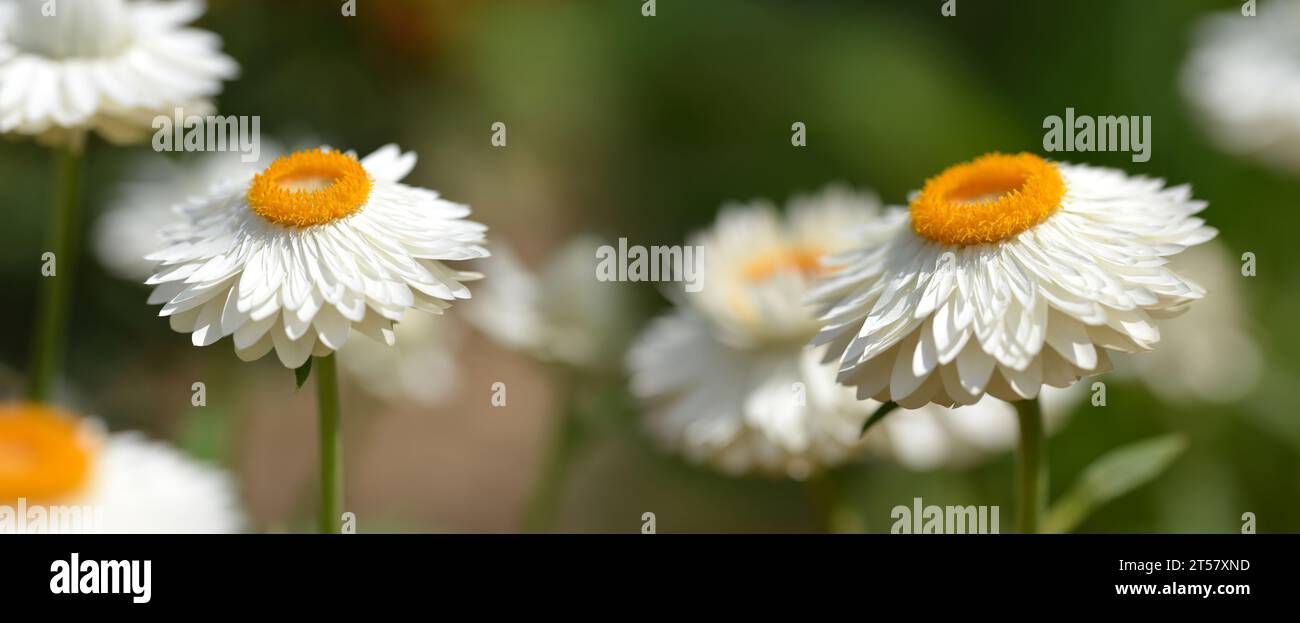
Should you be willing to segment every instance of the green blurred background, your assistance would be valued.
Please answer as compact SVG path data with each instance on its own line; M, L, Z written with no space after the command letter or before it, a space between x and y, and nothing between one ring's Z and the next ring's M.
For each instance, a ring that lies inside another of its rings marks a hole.
M725 200L786 197L837 181L872 189L893 204L945 166L991 150L1041 152L1042 120L1072 107L1087 113L1149 115L1154 119L1152 159L1132 164L1127 154L1066 154L1067 158L1191 184L1233 254L1256 252L1260 274L1240 284L1266 364L1261 386L1248 399L1228 406L1167 406L1136 385L1112 382L1107 408L1083 407L1050 442L1052 489L1058 495L1089 462L1113 447L1166 432L1186 433L1191 447L1162 477L1096 512L1080 529L1094 532L1239 531L1243 511L1257 514L1259 531L1300 531L1300 419L1297 415L1300 290L1295 237L1300 178L1278 174L1216 151L1181 97L1176 84L1197 17L1241 3L1219 0L958 1L958 17L940 17L940 1L658 0L656 17L642 17L640 0L359 0L357 17L342 17L334 0L212 0L200 26L218 33L243 72L217 99L221 114L261 115L262 133L290 143L305 138L366 153L390 141L419 152L420 162L409 180L474 207L476 217L533 264L578 231L669 245L710 222ZM257 529L302 528L312 513L315 439L311 396L292 394L292 375L272 359L240 365L227 342L197 350L144 303L146 288L111 277L86 252L76 287L67 389L76 405L117 427L142 429L234 470ZM349 501L364 530L515 531L547 437L553 388L542 366L474 335L460 346L467 373L452 404L433 410L375 400L345 388ZM820 529L807 492L799 483L717 476L661 454L639 435L633 407L617 374L585 392L585 434L554 528L572 531L636 531L643 511L655 511L659 531L804 531ZM0 358L11 387L25 360L50 190L51 159L32 142L0 142L0 199L8 215L0 236L0 269L12 303L0 309ZM919 496L939 504L1011 504L1011 455L1003 455L969 470L914 473L886 463L858 463L835 473L870 530L888 531L890 508ZM96 142L90 148L86 192L88 229L141 148L122 149ZM515 383L508 409L487 409L488 385L497 378ZM651 287L635 287L644 318L666 304ZM495 150L488 140L495 120L508 124L509 147ZM189 407L190 382L208 383L208 407ZM807 123L808 147L791 148L790 125Z

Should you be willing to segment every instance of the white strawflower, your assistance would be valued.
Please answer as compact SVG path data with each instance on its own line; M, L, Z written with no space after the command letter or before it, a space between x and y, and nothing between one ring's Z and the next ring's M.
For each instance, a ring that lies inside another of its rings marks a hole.
M1051 162L1029 154L992 154L952 167L932 179L916 194L893 236L882 244L864 245L834 261L837 268L808 298L821 306L824 327L816 339L840 363L838 382L856 387L858 397L891 400L911 409L932 402L947 406L974 404L986 394L1008 401L1036 398L1043 386L1067 387L1081 378L1110 370L1108 351L1137 352L1151 350L1160 338L1155 320L1176 316L1205 291L1167 267L1168 258L1217 234L1195 216L1206 204L1192 199L1188 186L1165 188L1161 180L1127 176L1118 170Z
M107 434L97 424L46 406L13 403L0 406L0 507L16 514L17 507L43 507L45 522L39 522L35 513L28 511L25 518L9 517L0 522L6 528L53 532L160 533L229 533L241 530L244 523L231 477L218 469L195 462L166 444L148 441L136 433ZM78 514L57 512L51 507L76 508Z
M732 475L755 471L798 478L847 459L861 447L860 431L869 411L834 383L834 370L820 362L821 353L803 347L817 329L815 318L800 304L809 280L819 273L823 256L851 247L862 236L871 237L870 227L879 218L876 198L833 188L816 197L794 200L784 218L769 204L724 207L714 227L690 240L705 253L702 291L677 295L678 308L652 322L627 355L633 392L648 404L645 426L656 440L694 462L708 464Z
M220 38L212 33L185 26L203 13L205 5L197 1L157 2L117 0L13 0L0 5L0 132L33 135L46 143L58 143L91 130L116 143L143 141L152 131L152 118L183 106L193 113L208 108L206 100L221 91L222 81L236 76L238 64L220 51Z
M144 258L170 242L167 235L177 229L169 227L183 218L183 206L191 199L201 200L215 187L237 181L250 182L256 173L283 153L280 147L263 136L260 162L245 162L238 152L204 152L181 162L158 154L147 154L129 169L129 181L121 185L120 193L94 226L94 247L101 262L120 278L142 282L151 275L157 263ZM339 362L357 382L356 386L377 397L403 399L426 406L435 405L447 398L460 381L453 352L462 332L460 326L444 315L406 314L397 330L403 338L392 346L370 340L350 340ZM178 230L188 231L183 224Z
M453 269L444 262L486 257L484 226L465 219L470 208L443 200L436 192L399 183L414 167L416 154L389 145L360 160L352 154L316 149L280 157L249 183L239 179L223 185L183 209L188 220L167 232L175 244L147 258L161 263L147 283L156 286L148 302L163 305L160 315L169 317L173 330L192 334L193 344L203 347L231 335L238 357L249 362L274 350L283 365L297 369L312 355L323 356L344 347L352 328L391 345L394 341L393 325L411 308L438 314L454 300L471 297L463 282L480 278L481 274Z
M1195 32L1191 53L1182 73L1183 93L1202 118L1212 139L1225 150L1295 173L1300 171L1300 0L1272 0L1259 5L1257 16L1244 17L1238 8L1205 18Z

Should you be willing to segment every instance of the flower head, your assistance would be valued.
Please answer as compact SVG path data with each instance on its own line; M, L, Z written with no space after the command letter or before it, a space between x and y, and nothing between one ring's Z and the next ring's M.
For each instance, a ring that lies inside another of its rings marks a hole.
M470 208L443 200L436 192L399 183L415 165L415 155L391 144L362 159L337 151L309 150L281 157L249 182L236 179L185 206L186 221L167 232L172 245L146 258L161 263L147 283L155 286L149 303L164 305L159 315L169 317L173 330L190 333L195 346L205 346L231 335L237 355L248 362L275 350L282 364L296 369L312 355L326 355L344 346L352 328L391 345L394 340L393 326L411 308L439 314L454 300L471 297L463 282L481 278L481 274L453 269L444 262L486 257L484 226L464 219Z
M206 99L220 92L222 81L236 75L239 66L220 51L220 39L211 33L185 26L203 13L204 5L199 1L153 2L118 0L22 0L0 6L0 132L33 135L46 142L60 142L89 129L116 143L142 141L151 131L153 117L180 107L206 109Z
M92 511L77 515L82 525L58 525L50 512L44 525L28 523L27 530L163 533L221 533L237 531L243 523L230 477L218 470L195 463L164 444L147 441L133 433L106 434L93 423L51 407L35 404L8 403L0 406L0 504L7 506L69 506Z
M845 460L860 448L860 429L870 411L847 390L834 384L834 369L819 362L822 352L803 348L817 330L816 320L800 302L810 281L823 272L821 259L874 236L880 208L874 197L832 188L818 196L794 200L784 218L768 205L733 206L725 208L714 227L691 241L704 249L705 286L700 292L679 295L677 309L653 321L628 352L633 391L650 406L645 425L655 438L691 459L733 474L756 471L803 479L821 467Z
M1046 161L1033 155L991 155L952 167L927 183L884 244L864 245L834 261L840 267L813 291L809 299L821 305L823 328L814 343L829 344L828 356L839 361L839 382L857 387L858 397L894 401L910 409L932 402L944 405L972 405L987 394L1009 401L1034 398L1044 384L1060 388L1111 368L1107 351L1138 352L1152 349L1160 336L1154 320L1179 314L1205 291L1167 267L1168 258L1217 234L1195 216L1206 204L1191 199L1189 187L1164 188L1163 182L1108 169Z

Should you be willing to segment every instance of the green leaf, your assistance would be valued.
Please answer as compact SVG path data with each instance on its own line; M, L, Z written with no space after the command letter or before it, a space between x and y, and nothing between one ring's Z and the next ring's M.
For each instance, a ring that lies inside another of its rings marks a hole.
M887 415L898 407L898 404L892 401L889 401L880 406L864 423L860 433L860 437L865 435L872 426L881 420Z
M1045 532L1058 533L1071 531L1097 509L1109 502L1155 479L1187 448L1187 441L1181 434L1171 434L1134 443L1107 453L1088 466L1070 491L1066 494L1049 510L1043 525Z
M312 364L314 358L308 357L305 363L301 366L295 369L296 388L299 389L306 383L310 375Z

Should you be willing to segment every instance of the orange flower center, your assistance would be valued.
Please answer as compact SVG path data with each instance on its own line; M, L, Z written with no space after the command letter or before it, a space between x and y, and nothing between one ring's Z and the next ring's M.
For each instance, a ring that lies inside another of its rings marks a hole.
M822 250L809 246L790 245L777 247L755 256L742 265L741 274L746 281L757 282L768 280L780 273L788 271L797 272L809 277L821 274L824 268L820 262L824 254Z
M324 224L352 215L366 204L374 182L356 158L339 152L312 149L281 157L255 177L247 193L247 199L253 211L268 221L280 225L301 228Z
M918 235L940 243L952 245L978 245L1006 240L1044 221L1058 210L1065 192L1065 184L1057 166L1035 155L1025 153L1010 155L991 153L966 163L957 164L928 180L920 193L912 202L910 208L912 228Z
M22 497L32 500L50 500L64 497L77 491L86 482L94 448L82 424L74 417L62 411L41 405L22 403L0 405L0 502L10 503Z

